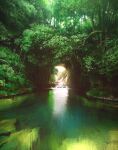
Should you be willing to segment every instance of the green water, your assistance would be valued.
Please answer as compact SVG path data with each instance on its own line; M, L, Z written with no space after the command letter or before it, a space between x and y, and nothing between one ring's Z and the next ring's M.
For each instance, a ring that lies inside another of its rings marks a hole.
M77 96L72 92L65 88L58 88L42 93L41 96L31 95L20 97L13 100L7 100L10 106L10 107L4 102L2 102L2 108L0 112L0 150L118 150L118 118L117 120L118 110L112 110L100 108L90 107L82 104ZM5 135L1 133L9 133L9 135Z

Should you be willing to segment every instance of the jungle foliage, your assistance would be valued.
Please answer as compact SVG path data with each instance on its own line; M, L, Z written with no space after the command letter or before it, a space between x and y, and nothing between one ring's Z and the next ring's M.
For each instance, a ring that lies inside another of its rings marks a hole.
M29 71L30 76L35 73L39 76L46 76L41 73L45 67L49 69L47 74L51 72L51 70L55 64L60 63L64 63L68 66L74 66L78 64L83 72L89 76L104 76L106 80L111 81L117 78L118 74L118 40L117 36L118 32L118 9L117 0L49 0L20 0L22 1L14 0L11 1L7 0L1 0L0 3L0 67L0 84L2 88L8 86L23 85L23 83L25 87L25 80L27 83L27 69L31 71ZM47 80L49 79L47 76Z

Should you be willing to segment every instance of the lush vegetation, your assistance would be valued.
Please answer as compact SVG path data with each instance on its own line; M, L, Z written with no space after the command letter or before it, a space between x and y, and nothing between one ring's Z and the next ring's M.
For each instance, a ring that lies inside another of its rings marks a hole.
M118 75L118 36L117 38L118 30L118 6L116 0L49 0L20 0L22 1L15 0L11 1L7 0L1 0L0 3L0 94L7 94L22 90L27 87L37 87L43 88L48 86L48 82L50 78L50 75L53 70L53 66L60 63L64 63L66 67L70 69L72 76L72 83L75 79L76 86L78 89L81 88L81 91L88 90L90 88L94 88L98 87L106 90L111 92L113 95L117 95Z

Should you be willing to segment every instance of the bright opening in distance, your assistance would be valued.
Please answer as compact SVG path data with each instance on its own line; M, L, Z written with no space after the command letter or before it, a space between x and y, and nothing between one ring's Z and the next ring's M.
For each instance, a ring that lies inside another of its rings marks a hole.
M68 73L66 68L62 65L57 65L59 66L55 66L55 68L57 71L55 75L55 79L56 87L59 88L66 88L67 86Z
M58 71L59 72L64 72L66 70L65 67L61 66L57 66L55 67Z

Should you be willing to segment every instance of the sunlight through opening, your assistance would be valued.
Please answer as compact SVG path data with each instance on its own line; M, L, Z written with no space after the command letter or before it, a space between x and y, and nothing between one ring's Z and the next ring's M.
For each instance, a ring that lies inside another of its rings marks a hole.
M66 88L67 87L68 73L67 69L62 65L57 65L59 66L55 66L56 73L55 74L55 83L57 88Z

